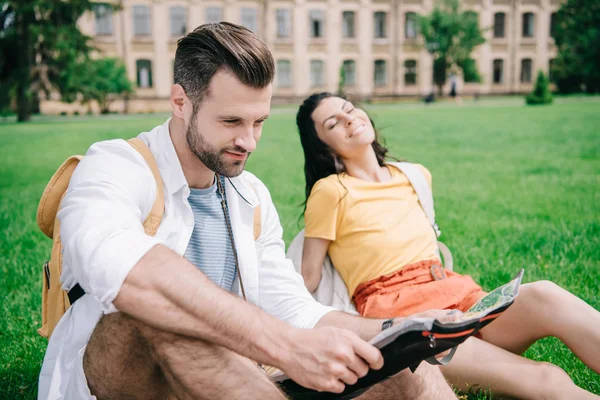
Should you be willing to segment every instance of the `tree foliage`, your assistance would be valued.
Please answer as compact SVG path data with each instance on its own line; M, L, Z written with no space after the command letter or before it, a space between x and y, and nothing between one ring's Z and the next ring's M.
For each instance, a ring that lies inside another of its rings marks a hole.
M433 71L433 80L438 89L439 95L442 95L442 88L446 82L449 71L457 68L462 70L465 82L480 82L480 77L474 61L470 55L475 47L485 42L478 24L477 15L470 11L461 11L459 0L440 0L429 15L420 17L420 27L424 40L425 47L434 58Z
M558 50L558 54L552 69L552 79L557 85L559 91L565 93L578 92L583 90L590 93L600 93L600 1L594 0L569 0L558 10L555 40Z
M119 97L133 92L133 83L128 79L125 67L121 60L116 58L99 58L101 59L85 60L82 62L72 65L60 75L60 79L63 90L62 95L63 101L72 102L78 100L85 104L94 100L98 102L101 113L105 114L109 112L110 104Z
M551 92L549 87L549 83L544 73L540 70L537 77L536 81L535 86L532 92L526 96L526 103L529 105L536 105L551 104L553 100Z
M63 92L61 74L72 65L87 58L92 48L89 43L90 38L79 31L77 22L84 12L92 9L94 4L89 0L0 0L0 86L2 91L13 94L17 108L18 121L26 121L31 117L32 106L40 93L49 96L52 91ZM0 93L0 99L7 98Z

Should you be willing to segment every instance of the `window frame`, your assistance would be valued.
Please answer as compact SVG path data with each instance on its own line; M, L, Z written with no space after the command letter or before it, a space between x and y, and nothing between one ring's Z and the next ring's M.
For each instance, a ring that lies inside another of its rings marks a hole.
M152 14L151 9L148 5L144 4L136 4L132 6L133 29L133 33L134 37L148 37L152 35ZM144 15L140 14L139 13L142 9L148 12ZM144 26L140 25L143 21ZM135 11L138 10L138 16ZM141 29L142 28L147 28L147 30ZM144 18L143 20L140 18Z
M385 87L389 85L388 78L388 73L387 68L388 70L387 60L382 59L378 59L374 61L374 69L373 82L375 87ZM381 75L383 75L383 80L381 80ZM378 66L383 67L378 69ZM379 73L379 80L378 77L378 71Z
M417 20L418 20L417 15L419 15L415 12L410 11L405 13L404 26L404 35L405 39L409 40L413 40L417 38L419 34ZM413 34L409 35L409 20L411 23L410 25L414 25L414 28L412 33Z
M497 38L505 38L506 36L506 13L504 12L497 12L495 13L494 14L494 19L493 38L499 39ZM497 17L501 16L502 18L502 25L498 24L498 23ZM497 34L499 29L497 29L500 25L501 27L501 34Z
M403 61L404 73L404 86L416 86L418 83L418 60L414 59L408 59ZM407 79L410 76L414 76L414 81ZM414 66L409 66L408 63L414 63Z
M153 82L152 60L146 59L136 59L136 82L137 88L142 89L150 89L154 87ZM142 81L141 70L147 65L148 67L148 86L141 86Z

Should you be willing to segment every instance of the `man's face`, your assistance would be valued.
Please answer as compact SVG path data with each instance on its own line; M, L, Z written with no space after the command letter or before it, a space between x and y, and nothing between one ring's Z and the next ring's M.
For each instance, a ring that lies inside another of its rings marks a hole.
M198 109L196 115L192 115L186 133L186 137L189 148L208 168L223 176L233 177L242 173L249 155L255 149L262 132L263 123L269 115L272 89L271 85L261 89L252 88L245 85L229 72L220 71L215 74L210 83L208 93L204 98Z

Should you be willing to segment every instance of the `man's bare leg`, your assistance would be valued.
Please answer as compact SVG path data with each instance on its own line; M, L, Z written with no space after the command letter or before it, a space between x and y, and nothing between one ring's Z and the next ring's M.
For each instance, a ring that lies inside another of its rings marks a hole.
M110 399L166 399L174 395L179 399L247 398L250 392L254 398L281 400L285 398L278 389L253 362L220 346L154 329L121 313L103 316L93 333L85 352L84 361L84 369L90 390L99 400Z
M423 361L414 373L406 369L386 381L379 384L370 389L357 399L364 400L407 399L413 400L456 400L457 397L444 378L438 367L433 366Z

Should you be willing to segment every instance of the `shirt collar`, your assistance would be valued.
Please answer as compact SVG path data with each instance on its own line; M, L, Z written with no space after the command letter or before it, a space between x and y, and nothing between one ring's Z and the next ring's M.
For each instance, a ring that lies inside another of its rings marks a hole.
M164 124L158 127L157 131L156 140L157 146L155 154L167 194L172 195L185 187L189 190L188 185L170 135L169 127L170 117Z

